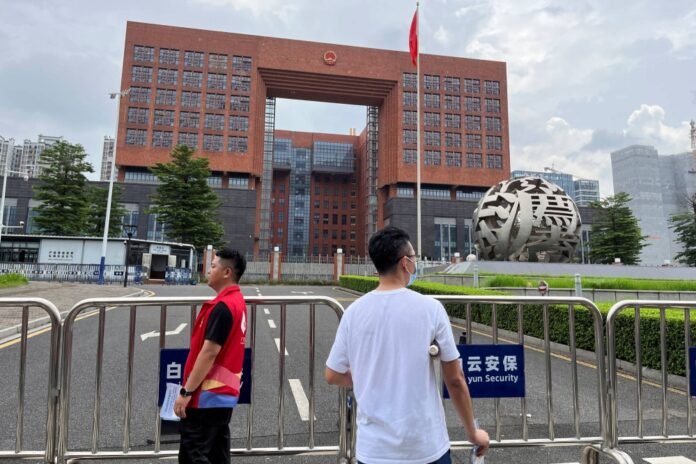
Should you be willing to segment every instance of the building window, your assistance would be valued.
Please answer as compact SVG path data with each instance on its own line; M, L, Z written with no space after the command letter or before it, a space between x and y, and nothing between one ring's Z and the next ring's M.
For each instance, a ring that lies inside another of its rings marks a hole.
M229 119L229 129L233 131L242 132L247 132L249 127L249 118L246 116L238 116L232 115Z
M131 168L127 168L124 174L124 182L141 183L149 183L156 184L159 182L157 176L153 174L153 173L146 169Z
M445 146L447 147L451 147L460 148L461 146L461 134L459 133L445 133Z
M417 75L414 73L403 73L402 76L402 84L403 88L416 89L417 87Z
M177 65L179 64L180 55L179 50L175 49L169 49L161 48L159 55L159 60L160 64L164 64Z
M490 169L502 169L503 167L502 159L502 155L494 154L488 154L487 157L487 167Z
M404 149L403 152L403 163L406 164L416 164L416 150L412 149Z
M186 91L182 91L181 98L181 105L184 107L200 108L201 104L201 93L199 92Z
M217 174L219 175L212 175L207 178L207 183L210 187L217 188L221 188L222 186L222 179L221 175ZM213 151L221 151L219 150L210 150ZM205 139L204 141L204 146L205 144Z
M153 68L149 67L137 66L132 66L132 76L131 80L134 82L138 82L151 83L152 81L152 76Z
M234 55L232 63L233 69L235 71L250 72L252 67L252 58L248 56L240 56Z
M459 111L460 109L460 98L459 96L451 95L445 95L444 98L444 105L446 110L454 110Z
M412 198L414 197L414 188L412 187L407 187L397 186L397 192L396 190L397 197ZM355 216L351 216L352 219Z
M467 115L466 118L466 129L469 130L473 130L480 131L481 129L481 117L479 116L471 115Z
M480 97L465 97L465 108L467 112L479 112L481 109Z
M226 86L227 74L208 73L207 85L209 89L214 89L225 90Z
M173 138L173 133L169 131L153 131L152 146L154 147L169 148L172 146Z
M441 165L441 154L439 151L431 150L426 150L424 154L424 165L429 166L427 165L437 166Z
M466 135L467 143L467 148L472 149L481 149L482 147L482 140L481 135L475 134L468 134Z
M488 95L499 95L500 93L500 83L497 81L490 81L486 80L485 82L484 80L484 85L485 93Z
M248 138L245 136L228 136L228 151L230 152L247 153L248 149Z
M182 128L199 128L200 113L196 112L184 112L180 112L179 125Z
M478 153L467 153L467 167L470 168L482 168L483 164L482 163L482 154Z
M146 142L147 131L138 129L126 129L126 144L130 145L134 145L145 146Z
M403 124L406 125L416 125L417 123L417 112L413 111L403 111Z
M427 108L439 109L440 107L440 95L438 94L426 93L424 100L426 109Z
M451 167L461 167L462 163L462 157L461 153L455 152L446 152L446 166Z
M174 122L175 113L173 110L169 110L155 109L154 114L154 125L159 126L165 126L174 127Z
M204 127L207 129L220 130L224 130L224 115L218 114L205 114L205 118Z
M497 117L486 117L486 127L487 131L498 132L502 130L501 118Z
M496 99L487 99L485 100L486 106L486 111L490 113L500 113L500 100Z
M134 61L147 62L154 62L154 48L146 46L134 45Z
M445 114L445 118L444 119L446 128L461 128L461 116L458 114Z
M184 86L200 88L202 85L202 81L203 73L195 71L184 71L183 74L183 82L182 80Z
M249 112L249 107L250 101L249 97L245 96L240 96L232 95L231 98L231 110L241 112Z
M173 69L160 68L158 71L158 78L157 80L158 84L167 85L177 85L177 74L178 74L177 70Z
M204 53L195 51L185 51L184 60L184 64L186 67L203 68L204 62Z
M158 221L158 218L156 214L148 214L148 222L147 239L155 241L165 241L167 237L166 236L166 226L162 221Z
M446 199L450 199L451 195L449 189L437 188L432 188L426 187L421 189L421 193L423 197L431 198Z
M180 132L178 136L178 145L185 145L194 150L198 148L198 133L192 133Z
M403 105L406 106L416 106L417 104L417 93L415 92L403 92Z
M426 90L439 91L440 85L440 76L438 75L431 75L425 74L424 77L424 86Z
M406 144L416 144L417 142L417 131L415 130L404 129L403 132L403 143Z
M440 132L432 131L425 131L425 145L428 146L434 146L439 147L441 143L440 136Z
M436 127L440 127L440 113L426 112L424 118L424 125L427 126Z
M447 77L447 76L443 78L444 90L447 92L452 92L459 93L460 89L460 79L457 77Z
M209 53L209 68L222 69L226 69L228 62L228 56L223 54L217 54Z
M437 217L433 219L435 223L434 240L434 254L433 258L437 260L450 260L456 251L457 247L456 239L457 235L456 218L441 218Z
M248 189L249 181L248 177L244 176L232 176L232 174L229 178L229 188L240 189Z
M476 94L480 93L480 80L478 79L465 79L464 82L464 92L467 93L474 93Z
M483 196L485 192L477 191L462 191L458 190L456 193L456 199L459 200L474 200L478 201Z
M251 79L249 76L245 76L233 75L232 77L232 81L231 85L232 91L247 93L249 93L251 89Z
M225 94L212 94L208 93L206 96L206 108L216 110L225 110Z
M203 148L205 151L222 152L223 150L223 136L221 135L204 134L203 139Z
M128 123L135 124L148 124L148 116L149 110L146 108L139 108L130 107L128 110Z
M168 89L157 89L156 94L156 105L163 105L172 106L176 105L176 91Z
M498 151L502 150L502 137L498 136L488 136L486 137L487 141L487 148L490 150L498 150Z
M131 87L131 90L129 94L129 101L135 103L150 103L150 89L142 87Z

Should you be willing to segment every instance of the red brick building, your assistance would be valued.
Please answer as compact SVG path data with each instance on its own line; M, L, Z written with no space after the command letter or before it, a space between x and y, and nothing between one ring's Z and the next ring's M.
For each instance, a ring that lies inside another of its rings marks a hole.
M267 252L277 245L292 254L330 254L338 247L351 254L365 255L366 238L384 224L400 225L415 235L416 127L416 75L407 52L373 49L128 22L121 88L132 90L121 102L117 149L120 182L153 182L148 166L168 160L172 147L185 143L210 160L211 183L224 197L240 190L253 191L255 215L253 221L237 219L231 209L223 219L229 239L250 251ZM477 198L491 185L510 176L506 63L421 54L421 110L423 218L424 254L431 256L448 255L467 241L462 216L466 216ZM275 128L275 98L283 98L366 105L366 128L358 135L291 133ZM452 228L445 247L440 224Z

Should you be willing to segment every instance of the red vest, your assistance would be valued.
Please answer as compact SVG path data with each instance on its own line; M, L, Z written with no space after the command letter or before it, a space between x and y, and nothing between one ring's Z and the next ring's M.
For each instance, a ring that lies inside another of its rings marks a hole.
M191 344L184 371L184 385L192 370L205 341L205 335L209 316L218 302L224 302L232 314L233 324L231 331L226 341L216 358L212 367L201 384L195 391L187 407L194 408L232 408L236 406L240 390L245 347L246 321L246 306L239 285L231 285L222 290L214 299L204 303L196 319L191 338Z

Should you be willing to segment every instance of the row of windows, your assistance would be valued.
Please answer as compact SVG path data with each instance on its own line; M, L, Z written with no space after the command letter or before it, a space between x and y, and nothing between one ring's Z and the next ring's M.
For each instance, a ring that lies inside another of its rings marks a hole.
M149 46L135 45L133 55L134 61L154 63L155 59L155 48ZM180 50L175 49L159 48L159 64L178 65L180 62ZM184 65L187 67L203 68L205 53L198 51L184 51ZM248 56L232 55L232 64L233 70L238 71L250 72L252 65L252 58ZM208 53L208 66L211 68L226 69L228 65L228 55L222 54Z
M222 152L224 145L224 136L212 134L203 134L203 147L204 151ZM173 132L169 131L158 131L154 130L152 137L152 147L168 148L172 147L174 138ZM248 137L244 136L228 136L227 152L248 153ZM139 129L129 129L126 130L126 144L138 146L147 146L147 131ZM198 149L198 133L178 132L177 145L185 145L195 150Z
M447 147L462 147L462 138L460 133L445 132L444 145ZM436 131L425 131L425 146L441 146L441 133ZM482 149L482 136L478 134L466 134L466 144L467 148L478 149ZM489 150L502 150L502 136L489 136L486 136L486 145ZM403 129L403 144L417 144L417 130Z
M206 109L219 110L225 110L227 106L227 100L225 94L215 94L207 93L205 101ZM250 96L230 95L229 107L230 111L249 112L250 106ZM183 91L181 95L181 106L191 108L201 108L201 92L193 92ZM157 89L156 98L156 104L174 106L176 103L176 91L165 89ZM142 103L149 104L150 100L150 89L137 87L131 89L130 98L130 103Z
M421 188L421 195L425 197L436 198L441 198L450 199L450 192L448 189L426 188ZM473 192L456 190L456 200L477 200L483 196L485 192ZM398 186L396 193L398 197L411 198L415 197L415 190L413 187L405 186Z
M427 127L441 127L441 113L424 112L424 125ZM465 115L465 126L467 130L481 130L482 117L477 115ZM461 128L461 115L456 114L444 113L444 127L449 128ZM500 117L490 117L485 117L486 126L486 130L498 132L502 130L502 121ZM405 110L403 113L403 125L417 125L417 112Z
M461 88L460 84L461 80L459 77L445 76L442 79L442 86L445 92L452 92L459 93ZM423 86L426 90L435 91L440 91L441 76L425 73L423 81ZM477 94L481 92L481 83L480 79L464 78L464 92ZM486 95L500 95L500 82L492 80L484 80L484 90ZM417 85L417 75L414 73L403 73L402 78L403 88L416 89Z
M481 112L481 97L472 97L466 96L464 99L464 107L467 112ZM424 93L424 104L425 108L440 109L440 95L432 93ZM461 108L459 96L449 95L444 95L444 108L447 110L455 110L459 111ZM491 113L501 113L501 103L499 99L485 98L485 111ZM417 106L417 92L403 92L403 106Z
M193 71L184 71L181 73L174 69L159 68L157 72L157 83L163 85L178 85L179 77L181 77L182 86L201 88L203 81L203 72ZM153 83L153 68L135 65L132 67L131 80L135 82ZM235 91L248 93L251 89L251 79L249 76L237 75L231 75L230 90ZM227 89L227 82L228 78L227 74L213 73L207 73L207 85L208 89L214 89L223 90Z
M154 126L166 126L173 127L175 122L175 110L154 109ZM149 109L130 107L128 110L128 124L149 124ZM200 122L200 113L196 112L189 112L181 111L179 114L179 127L186 128L199 128ZM210 114L206 113L204 116L204 128L209 129L220 130L224 130L224 124L225 116L221 114ZM230 115L228 126L230 130L242 132L247 132L249 127L249 118L246 116Z
M228 188L235 189L248 189L248 177L231 176L228 179ZM217 188L222 188L222 177L219 175L208 177L207 182L209 186Z
M424 150L424 165L437 166L441 166L442 156L440 151L434 150ZM445 151L445 165L448 167L462 167L462 154L458 152ZM466 153L466 167L471 168L483 168L483 155L480 153ZM487 154L487 168L492 169L503 169L503 157L499 154ZM416 164L416 150L410 149L403 149L403 160L404 164Z

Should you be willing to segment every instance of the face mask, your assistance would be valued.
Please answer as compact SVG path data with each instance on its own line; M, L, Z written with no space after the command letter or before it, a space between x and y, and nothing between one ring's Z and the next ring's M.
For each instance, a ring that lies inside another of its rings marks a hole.
M418 270L417 263L409 259L413 264L414 262L415 270L413 274L409 273L409 280L406 286L408 287L412 285L416 280L418 276Z

